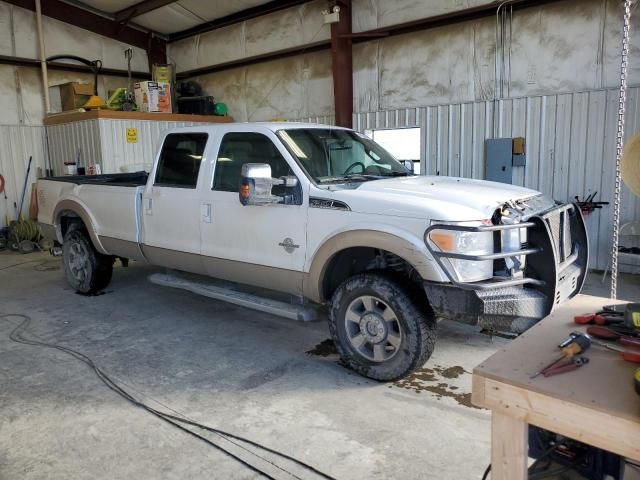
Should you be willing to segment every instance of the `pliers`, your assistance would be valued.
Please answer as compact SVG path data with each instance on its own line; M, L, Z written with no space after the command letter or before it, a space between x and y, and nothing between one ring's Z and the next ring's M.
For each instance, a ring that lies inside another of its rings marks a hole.
M589 362L589 358L581 356L559 362L556 364L546 369L542 372L545 378L547 377L575 370Z

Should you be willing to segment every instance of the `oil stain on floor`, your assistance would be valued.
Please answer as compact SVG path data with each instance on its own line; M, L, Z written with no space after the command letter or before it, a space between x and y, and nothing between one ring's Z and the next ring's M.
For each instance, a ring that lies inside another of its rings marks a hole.
M436 365L432 368L423 368L398 381L389 384L389 388L401 388L414 391L416 393L429 392L435 395L438 400L444 397L452 398L459 404L471 408L478 408L471 403L471 394L459 392L459 387L450 384L446 381L456 379L465 374L470 374L461 366L454 366L446 368ZM326 339L318 344L312 349L305 352L309 355L321 357L328 357L338 354L334 342L330 339Z
M415 393L428 392L433 393L439 401L443 397L453 398L459 404L471 408L479 408L471 403L471 394L458 392L459 388L446 382L446 380L456 379L465 374L470 374L462 366L454 366L446 368L437 365L432 368L424 368L417 371L402 379L395 382L389 386L390 388L397 387L414 391Z
M333 355L337 355L338 353L334 343L331 339L326 339L321 342L312 349L306 352L307 354L315 356L326 357Z

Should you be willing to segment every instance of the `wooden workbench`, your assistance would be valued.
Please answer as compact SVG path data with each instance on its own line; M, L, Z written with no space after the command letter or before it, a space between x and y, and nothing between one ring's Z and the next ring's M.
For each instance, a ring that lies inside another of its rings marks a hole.
M591 362L575 371L546 378L541 375L532 380L530 376L551 362L559 353L558 345L572 331L583 331L587 329L573 324L573 317L578 314L597 311L604 305L614 303L610 299L580 295L559 308L553 313L474 369L473 376L472 403L492 410L492 446L491 459L493 480L522 480L527 479L528 423L600 448L640 461L640 397L634 390L633 373L640 365L623 361L619 354L594 345L585 354Z

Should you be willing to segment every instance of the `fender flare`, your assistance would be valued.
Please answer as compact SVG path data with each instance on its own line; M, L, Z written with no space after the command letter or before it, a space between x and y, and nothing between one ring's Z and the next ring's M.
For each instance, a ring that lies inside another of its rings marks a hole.
M304 280L303 290L306 297L316 302L321 303L327 300L323 294L323 280L328 266L335 255L348 248L357 247L371 247L387 251L396 255L411 265L420 275L422 279L436 281L448 281L444 274L433 260L425 246L416 244L407 239L394 234L377 230L360 229L341 232L325 240L314 254L309 271Z
M85 226L92 242L97 251L102 254L109 255L109 254L104 248L99 239L96 229L95 223L92 217L84 206L75 200L70 199L66 199L59 202L56 206L53 216L56 233L59 242L62 243L63 237L62 235L61 222L64 212L71 212L78 216L81 219Z

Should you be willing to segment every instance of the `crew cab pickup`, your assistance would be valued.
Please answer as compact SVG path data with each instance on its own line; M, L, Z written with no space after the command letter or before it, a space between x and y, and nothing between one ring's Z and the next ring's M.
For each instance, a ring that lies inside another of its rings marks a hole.
M328 305L330 330L343 361L361 374L381 381L400 378L421 367L433 352L438 319L451 319L495 330L521 332L551 312L554 307L580 292L586 274L588 249L585 227L579 208L571 204L559 204L533 190L505 184L461 178L416 175L366 136L348 129L300 123L251 123L215 125L172 129L163 134L151 172L46 178L38 182L39 221L44 235L62 244L65 276L71 287L83 293L104 289L111 280L114 260L118 257L286 293Z

